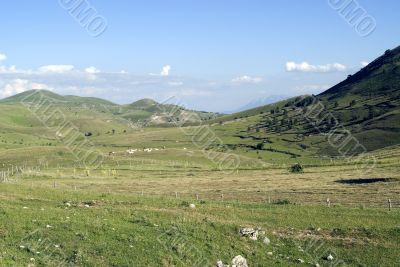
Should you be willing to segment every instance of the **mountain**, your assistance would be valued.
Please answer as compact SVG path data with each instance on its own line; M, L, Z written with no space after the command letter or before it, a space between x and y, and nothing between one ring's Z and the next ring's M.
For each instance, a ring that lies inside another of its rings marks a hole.
M273 95L271 96L265 97L263 98L255 99L251 101L245 105L239 108L232 112L227 112L230 113L235 113L251 109L275 103L286 99L290 97L282 95Z
M225 133L238 137L234 142L225 145L233 147L242 146L245 141L247 146L254 147L258 143L263 143L272 151L279 151L295 155L305 151L313 154L342 156L347 148L339 148L332 144L332 136L339 138L335 141L359 143L358 152L371 151L400 143L400 47L391 50L387 50L384 54L353 75L317 96L299 96L268 105L220 117L208 123L213 124L218 123L223 129L227 123L230 129L237 129L233 132ZM345 136L352 139L342 140ZM316 114L311 114L312 110Z

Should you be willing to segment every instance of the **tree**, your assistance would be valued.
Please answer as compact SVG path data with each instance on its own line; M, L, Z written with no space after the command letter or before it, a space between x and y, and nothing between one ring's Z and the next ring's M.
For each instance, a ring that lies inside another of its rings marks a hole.
M264 143L259 143L256 145L256 149L259 150L263 150L264 148Z
M368 119L373 119L374 117L374 110L372 106L369 106L368 109Z
M297 163L293 165L289 168L289 171L292 173L302 173L303 171L303 166L301 164Z
M334 108L337 108L339 105L337 101L335 101L334 106Z

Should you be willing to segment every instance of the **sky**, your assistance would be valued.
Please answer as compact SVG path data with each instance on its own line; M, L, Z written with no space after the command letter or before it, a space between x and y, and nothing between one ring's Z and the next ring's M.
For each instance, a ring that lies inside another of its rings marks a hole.
M14 0L2 1L0 24L0 99L31 89L47 89L64 95L68 94L101 97L117 103L126 104L142 98L151 98L161 102L173 97L188 108L222 112L236 109L251 101L278 95L289 96L319 93L334 85L360 69L388 49L399 46L400 26L397 12L400 8L400 0L322 0L318 1L270 0L148 0L144 1L126 0L111 1L91 0Z

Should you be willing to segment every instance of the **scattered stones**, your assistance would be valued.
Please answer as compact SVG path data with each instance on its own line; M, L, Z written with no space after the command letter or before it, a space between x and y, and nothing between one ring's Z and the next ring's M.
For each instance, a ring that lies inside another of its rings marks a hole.
M87 208L90 208L90 205L87 204L83 205Z
M52 226L50 225L46 225L46 228L52 228Z
M234 257L232 261L232 267L248 267L247 262L247 261L243 256L239 255L235 257Z
M190 203L189 208L194 209L196 208L195 204L191 204Z
M227 267L227 265L223 264L223 263L221 260L217 262L216 267Z
M300 263L304 263L305 261L299 258L298 260L297 258L297 262Z
M263 241L264 244L269 245L271 242L269 238L267 237L265 237Z
M250 228L241 228L240 231L240 235L246 237L248 237L253 240L258 240L259 229L258 231L258 229Z
M333 261L334 258L331 254L327 256L326 259L329 261Z
M68 202L64 204L68 207L71 207L71 204Z
M318 267L319 267L321 266L317 263L313 266Z
M273 252L267 252L267 256L272 256L273 254Z

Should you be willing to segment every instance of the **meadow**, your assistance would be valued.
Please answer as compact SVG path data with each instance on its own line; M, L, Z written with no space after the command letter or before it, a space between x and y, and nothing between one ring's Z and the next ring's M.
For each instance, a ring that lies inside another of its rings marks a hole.
M265 150L255 150L241 147L220 153L234 153L240 157L240 165L234 169L219 169L217 164L208 158L206 151L196 146L192 139L179 128L144 128L125 133L95 135L90 140L106 155L100 167L93 170L82 168L63 145L53 141L54 145L26 145L18 143L7 143L7 149L0 150L1 170L15 170L0 185L0 232L0 266L214 266L219 259L228 264L237 254L246 257L249 266L389 266L399 265L400 215L400 185L399 164L400 148L396 146L371 152L377 159L377 165L367 173L363 172L346 159L335 157L317 157L306 152L295 158L289 154ZM242 138L229 135L241 121L226 124L224 129L218 124L211 127L224 143L240 143ZM243 227L261 228L271 243L265 244L262 237L256 241L240 236L238 231ZM289 166L299 161L305 169L302 173L290 173ZM127 155L126 149L139 149L134 155ZM300 148L285 148L301 154ZM328 255L333 255L334 261L325 260ZM391 199L392 208L389 212L388 199ZM145 153L144 148L158 149ZM257 144L256 139L247 144Z

